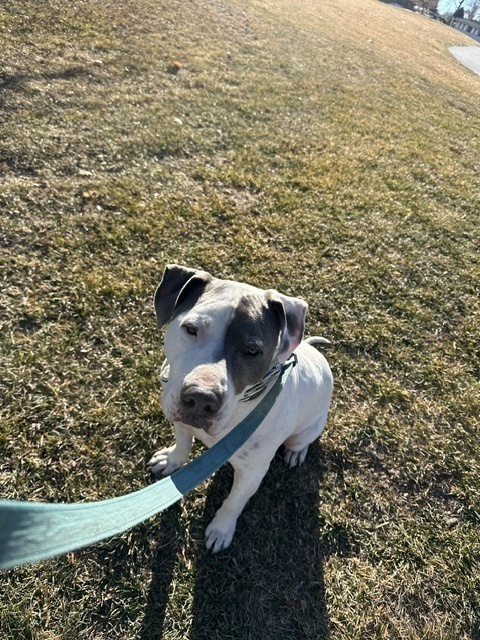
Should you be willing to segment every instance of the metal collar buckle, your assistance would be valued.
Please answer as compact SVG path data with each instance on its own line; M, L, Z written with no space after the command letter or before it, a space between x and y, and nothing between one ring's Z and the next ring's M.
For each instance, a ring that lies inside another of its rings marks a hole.
M296 354L292 353L291 357L283 364L277 364L270 368L259 382L251 387L245 390L243 397L238 402L247 402L256 398L266 390L268 384L277 377L293 362L293 366L296 366L298 359Z

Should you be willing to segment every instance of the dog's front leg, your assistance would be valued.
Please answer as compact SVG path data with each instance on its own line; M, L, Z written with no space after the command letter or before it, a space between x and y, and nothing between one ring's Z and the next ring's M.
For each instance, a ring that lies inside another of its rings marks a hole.
M184 427L176 423L174 424L175 436L175 444L170 447L157 451L149 461L147 466L152 473L156 475L167 476L186 463L193 443L193 438L191 434L186 431Z
M206 546L209 551L216 553L228 547L232 540L236 528L236 524L238 517L242 511L250 497L256 492L260 485L262 480L269 468L269 464L264 467L252 469L235 468L233 484L232 489L206 530Z

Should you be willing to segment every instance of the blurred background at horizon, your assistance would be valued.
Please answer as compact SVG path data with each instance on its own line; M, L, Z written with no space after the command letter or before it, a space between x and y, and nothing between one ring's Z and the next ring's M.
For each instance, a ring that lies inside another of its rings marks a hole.
M461 3L463 7L467 10L473 3L471 0L465 0L462 4L461 0L440 0L438 3L438 11L441 16L450 15L454 13ZM477 5L480 3L476 2L475 3ZM478 15L476 17L478 20Z
M432 16L438 14L446 20L450 20L454 14L459 9L463 9L463 15L456 16L468 19L480 20L480 0L381 0L383 1L405 9L414 10L418 10Z
M459 2L455 0L440 0L438 4L438 12L442 15L449 14L453 14L457 8L459 4Z

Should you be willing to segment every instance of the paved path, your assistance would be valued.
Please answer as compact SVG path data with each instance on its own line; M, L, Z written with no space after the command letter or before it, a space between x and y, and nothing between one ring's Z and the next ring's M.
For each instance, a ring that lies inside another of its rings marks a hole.
M454 46L449 49L453 56L460 62L479 75L480 75L480 46Z

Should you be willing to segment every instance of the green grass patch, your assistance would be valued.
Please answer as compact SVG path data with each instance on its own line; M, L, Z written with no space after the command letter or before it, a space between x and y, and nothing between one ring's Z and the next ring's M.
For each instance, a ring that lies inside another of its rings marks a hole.
M480 331L480 81L449 54L448 47L473 42L447 26L372 0L314 3L308 0L184 2L169 0L84 0L77 2L12 0L0 9L0 311L0 484L2 497L56 501L97 500L139 489L150 481L144 468L150 454L173 437L160 409L158 372L163 354L152 307L153 294L166 262L177 262L303 297L309 302L308 334L325 334L335 345L328 355L337 385L327 429L301 469L290 472L276 458L260 490L246 507L231 550L211 558L204 552L203 531L228 490L231 474L227 467L169 511L119 537L57 559L5 572L0 578L0 636L6 640L201 639L305 640L370 638L460 640L480 638L479 492Z

